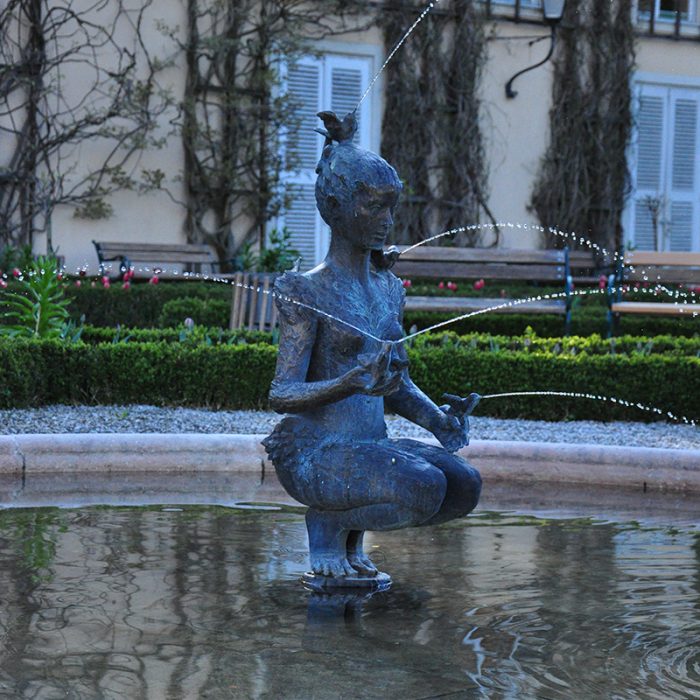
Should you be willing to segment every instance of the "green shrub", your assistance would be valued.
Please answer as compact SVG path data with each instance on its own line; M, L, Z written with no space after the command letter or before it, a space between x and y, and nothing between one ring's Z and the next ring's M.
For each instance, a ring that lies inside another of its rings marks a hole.
M57 269L57 263L54 258L39 257L13 285L12 290L0 290L0 309L6 324L0 326L0 335L42 338L59 337L64 330L69 317L62 278Z
M272 343L272 334L268 332L241 330L230 331L219 328L209 328L202 326L196 326L192 329L187 329L182 326L177 328L149 329L110 328L85 326L81 338L85 342L89 344L126 342L133 343L158 343L156 342L214 345L225 344Z
M232 293L231 286L222 283L181 281L177 282L161 282L157 285L147 284L134 284L128 289L124 289L121 284L114 284L108 289L104 289L99 283L93 288L89 280L83 280L80 288L73 285L68 288L67 295L70 300L69 311L73 319L78 319L84 315L86 323L94 326L142 328L157 328L159 324L164 305L169 301L182 298L191 298L222 301L230 304ZM180 324L186 316L178 320Z
M481 314L449 324L445 329L461 334L477 332L499 335L522 335L528 326L532 327L540 337L562 337L564 330L564 315L546 314L515 314L491 313ZM627 315L620 318L620 335L646 336L667 335L690 337L700 334L700 323L697 319L668 317ZM606 308L602 307L582 308L573 311L571 331L573 335L588 336L593 334L606 335L608 330ZM404 328L409 329L415 325L419 331L449 318L444 313L407 311L404 315Z
M161 328L176 327L182 324L186 318L191 318L195 324L210 327L218 327L223 328L228 327L231 306L229 300L217 299L203 299L195 297L185 297L173 299L164 303L159 319L159 324Z
M0 408L9 408L57 403L107 404L128 403L203 406L246 409L265 407L274 370L277 348L269 343L214 345L170 342L84 343L65 344L54 340L21 340L0 340ZM464 395L472 391L487 394L520 391L554 391L577 392L614 397L651 406L696 420L700 419L700 357L679 354L645 354L634 349L634 340L627 340L629 353L555 352L545 349L505 349L490 345L488 351L471 347L468 341L458 345L427 338L409 348L412 379L437 402L445 391ZM477 409L477 415L553 420L576 419L603 420L657 420L663 416L606 402L558 397L511 397L484 400ZM577 339L594 347L598 341Z

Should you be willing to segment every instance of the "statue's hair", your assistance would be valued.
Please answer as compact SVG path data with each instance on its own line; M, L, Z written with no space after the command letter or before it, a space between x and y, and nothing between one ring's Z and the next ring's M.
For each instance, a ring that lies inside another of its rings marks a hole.
M322 112L318 115L323 120L327 130L319 130L327 139L316 169L317 177L315 189L316 202L322 217L332 228L335 209L331 209L329 201L332 196L344 207L350 204L355 193L364 185L377 188L392 188L400 192L403 186L394 168L386 161L375 153L356 146L351 142L358 126L353 113L349 114L341 121L331 112Z

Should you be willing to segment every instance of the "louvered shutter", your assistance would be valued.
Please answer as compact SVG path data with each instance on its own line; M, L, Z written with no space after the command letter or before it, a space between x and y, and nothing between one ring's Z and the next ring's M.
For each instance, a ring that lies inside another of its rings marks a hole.
M688 251L700 249L700 193L698 167L698 144L699 101L697 91L671 90L669 101L672 131L671 138L672 142L668 192L669 208L669 218L667 234L667 248L672 251Z
M329 231L317 211L315 200L315 168L321 153L323 138L314 131L321 126L317 113L328 108L341 117L354 109L369 83L372 60L368 57L327 54L319 58L306 57L287 67L286 88L293 102L298 129L286 135L287 162L298 171L284 175L283 182L289 203L279 223L291 233L291 245L298 250L302 258L301 270L311 269L325 257L329 241ZM354 141L363 148L370 148L370 109L374 95L370 94L360 107L358 133Z
M664 90L653 86L644 86L638 94L637 128L635 145L636 149L635 169L633 174L634 184L634 193L631 210L631 240L637 250L656 250L657 233L654 227L650 200L660 203L659 219L663 218L664 127L666 112L666 103Z
M635 139L633 143L633 191L626 222L627 236L638 250L662 250L681 251L700 250L700 91L657 85L643 85L639 88ZM658 204L657 227L654 226L649 198Z
M316 260L321 221L316 209L314 192L315 170L323 138L314 131L318 126L318 114L322 100L322 65L316 58L303 58L287 67L286 87L294 112L294 129L287 132L286 139L286 163L292 171L283 176L283 185L288 205L279 223L289 231L291 245L300 253L304 270L312 267Z

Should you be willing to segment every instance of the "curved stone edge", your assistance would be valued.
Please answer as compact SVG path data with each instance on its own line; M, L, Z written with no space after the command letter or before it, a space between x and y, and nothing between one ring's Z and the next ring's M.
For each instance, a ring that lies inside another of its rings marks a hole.
M83 473L204 472L208 471L262 473L271 466L260 443L264 435L180 434L92 434L31 434L0 436L0 473L24 478L33 474ZM633 487L693 492L700 492L700 450L689 450L573 444L475 440L459 454L480 470L485 480L566 483Z

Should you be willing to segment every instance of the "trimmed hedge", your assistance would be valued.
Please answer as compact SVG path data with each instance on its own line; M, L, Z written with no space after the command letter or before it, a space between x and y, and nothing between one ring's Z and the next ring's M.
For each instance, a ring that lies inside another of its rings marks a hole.
M276 360L277 347L264 343L208 346L173 343L62 344L55 341L0 341L0 408L10 408L58 403L183 405L243 409L265 407ZM437 401L445 391L464 395L472 391L487 394L516 391L562 391L598 394L641 403L693 419L700 419L700 358L677 355L607 354L535 352L510 349L486 352L463 345L455 346L426 343L409 348L412 379ZM477 410L477 415L553 420L658 420L662 416L605 402L557 397L519 397L484 400Z
M76 321L83 315L86 323L96 326L114 327L118 325L134 328L154 328L159 326L161 315L167 302L181 298L222 301L228 303L230 309L232 289L228 284L184 281L178 282L162 282L156 285L148 284L134 284L127 290L123 289L121 284L115 283L108 290L99 285L91 287L89 281L84 281L81 287L69 286L66 293L70 300L69 312ZM228 326L228 315L222 326ZM181 324L187 314L177 321Z
M99 286L92 288L87 281L79 288L70 285L66 291L71 301L69 309L72 318L77 321L84 314L86 323L95 326L141 328L157 328L165 323L179 325L187 316L204 325L228 326L232 291L228 284L182 281L178 282L162 282L158 285L136 284L126 291L117 283L107 290ZM461 334L477 332L501 335L522 335L529 325L540 336L557 337L563 335L564 319L560 315L514 314L493 313L479 315L450 324L446 329ZM620 334L635 335L672 335L690 337L700 333L700 320L688 318L684 319L625 315L620 319ZM594 334L607 335L606 308L601 297L595 296L590 299L583 297L574 309L572 317L572 334L584 336ZM448 318L444 314L406 311L404 325L407 330L414 325L420 330ZM181 299L199 300L188 306L185 302L174 302ZM168 312L164 307L172 301Z
M539 336L550 337L561 337L564 332L564 317L557 315L491 313L478 315L452 323L444 328L459 334L466 334L475 332L517 336L524 334L529 325ZM682 337L692 337L700 334L700 323L699 319L650 316L623 315L620 320L619 334L641 336L671 335ZM587 336L594 334L607 335L607 307L576 308L572 314L572 335ZM404 317L404 325L407 330L415 325L420 331L446 319L445 315L439 313L406 311Z
M223 328L228 327L231 307L231 300L217 299L183 298L176 298L165 303L159 318L159 324L161 328L175 327L183 323L186 318L190 318L198 325Z

